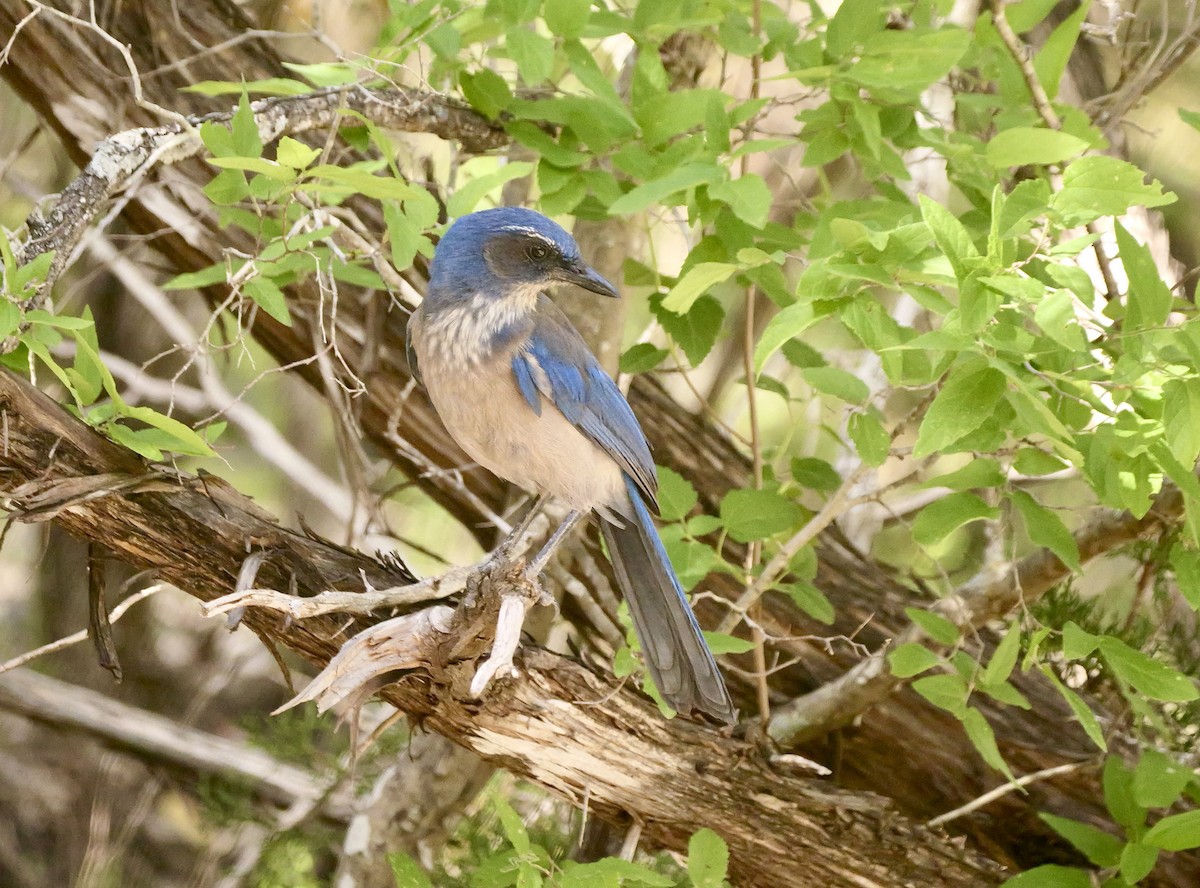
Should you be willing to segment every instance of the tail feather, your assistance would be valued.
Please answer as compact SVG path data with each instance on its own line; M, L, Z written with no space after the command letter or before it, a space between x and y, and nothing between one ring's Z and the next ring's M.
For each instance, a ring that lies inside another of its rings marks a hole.
M600 526L613 562L619 585L629 605L634 627L654 681L665 701L681 714L699 710L727 723L736 721L735 711L722 677L667 557L649 512L636 489L630 489L633 513L622 526L600 518Z

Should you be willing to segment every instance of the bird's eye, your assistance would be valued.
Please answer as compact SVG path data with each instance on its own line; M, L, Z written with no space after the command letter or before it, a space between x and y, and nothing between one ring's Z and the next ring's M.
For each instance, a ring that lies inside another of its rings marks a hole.
M545 246L539 245L534 245L529 248L528 253L529 257L534 260L543 260L549 255L549 251Z

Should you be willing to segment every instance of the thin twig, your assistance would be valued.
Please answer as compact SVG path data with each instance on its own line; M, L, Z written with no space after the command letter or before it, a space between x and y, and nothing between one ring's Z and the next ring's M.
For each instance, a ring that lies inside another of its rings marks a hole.
M1044 769L1005 783L961 806L931 819L926 824L930 827L938 827L967 814L971 813L1012 792L1042 780L1069 773L1094 765L1094 761L1065 764Z
M0 674L10 671L33 660L83 642L88 639L88 630L84 629L24 653L0 664ZM134 605L164 588L163 584L154 584L126 598L115 607L109 617L109 623L115 623Z
M1028 50L1007 20L1005 8L1008 0L992 0L993 22L999 36L1020 70L1038 113L1047 127L1053 130L1061 130L1062 122L1053 107L1050 99L1041 83ZM1119 297L1120 288L1103 245L1102 232L1093 221L1084 225L1088 233L1096 237L1092 247L1106 290L1106 301L1110 302ZM1057 191L1061 186L1060 182L1055 181L1051 183Z

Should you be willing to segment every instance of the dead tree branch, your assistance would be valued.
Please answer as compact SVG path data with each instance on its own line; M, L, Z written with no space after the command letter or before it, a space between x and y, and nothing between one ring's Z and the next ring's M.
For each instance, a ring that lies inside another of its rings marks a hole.
M350 801L344 797L325 798L327 788L310 773L281 761L256 748L179 724L173 720L125 704L101 694L23 669L0 676L0 708L57 728L80 731L109 746L128 751L142 760L155 762L197 774L211 774L249 788L259 797L276 805L289 806L302 801L319 804L321 816L344 825L351 817Z

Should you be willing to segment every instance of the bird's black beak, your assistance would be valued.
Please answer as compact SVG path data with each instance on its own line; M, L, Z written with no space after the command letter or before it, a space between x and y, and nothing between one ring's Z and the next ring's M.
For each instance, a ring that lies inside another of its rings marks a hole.
M619 298L619 294L614 286L592 268L579 261L565 266L557 276L561 281L574 284L595 293L614 298Z

